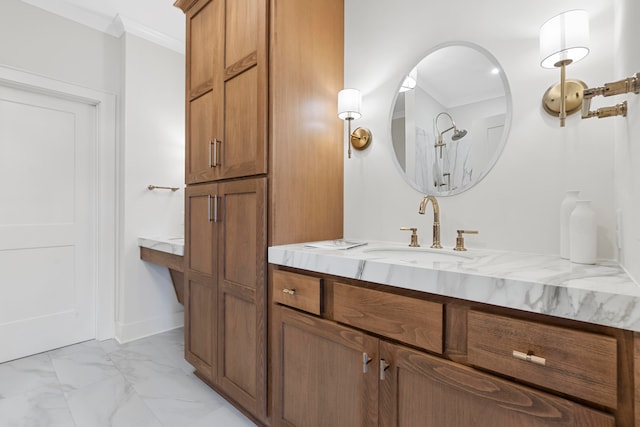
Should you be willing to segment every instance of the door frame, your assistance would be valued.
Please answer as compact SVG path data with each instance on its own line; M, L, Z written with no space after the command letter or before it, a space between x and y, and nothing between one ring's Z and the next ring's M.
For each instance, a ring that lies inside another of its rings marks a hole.
M96 339L103 340L115 337L115 313L117 265L116 258L118 249L116 244L117 214L119 208L116 171L117 145L117 106L115 94L83 87L4 65L0 64L0 84L10 87L36 92L90 105L96 107L96 189L97 193L95 226L96 230L95 273L96 295L95 304L96 322L95 327Z

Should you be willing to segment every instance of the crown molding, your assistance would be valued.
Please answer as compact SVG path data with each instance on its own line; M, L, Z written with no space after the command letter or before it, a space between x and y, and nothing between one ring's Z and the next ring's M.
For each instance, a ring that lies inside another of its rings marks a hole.
M153 43L177 52L183 54L185 53L185 43L179 40L118 14L114 17L103 14L63 1L41 0L22 0L23 2L55 14L115 37L120 37L126 32L137 36Z
M138 22L118 14L112 21L111 29L116 37L120 37L125 32L147 40L151 42L177 52L185 55L185 43L172 37L141 24Z

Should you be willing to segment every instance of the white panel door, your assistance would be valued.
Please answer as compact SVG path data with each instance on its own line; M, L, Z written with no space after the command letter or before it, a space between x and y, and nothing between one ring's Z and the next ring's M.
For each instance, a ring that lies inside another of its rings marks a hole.
M96 152L96 107L86 104L35 92L0 85L0 362L95 338L95 308L96 280L95 276L96 216L95 198Z

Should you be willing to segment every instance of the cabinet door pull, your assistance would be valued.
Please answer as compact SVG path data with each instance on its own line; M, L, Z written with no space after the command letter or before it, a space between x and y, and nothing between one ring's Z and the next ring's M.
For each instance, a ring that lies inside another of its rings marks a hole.
M362 354L362 360L363 372L365 375L368 371L368 364L371 363L372 360L365 351Z
M380 362L379 370L380 380L385 380L385 371L391 366L383 359L381 359Z
M288 289L284 288L286 289L282 289L282 293L284 293L293 296L296 294L296 290L294 289Z
M217 167L218 165L218 145L221 141L217 140L219 139L214 138L212 144L213 142L213 159L212 164L213 162L213 167Z
M208 164L209 168L215 167L214 166L214 162L212 158L214 149L215 139L211 139L209 142Z
M546 359L535 355L521 352L513 350L515 351L512 352L512 356L517 359L533 363L542 366L546 366Z
M213 222L217 223L218 221L218 197L219 196L215 195L213 197L214 206L213 215Z
M209 222L214 222L214 223L218 222L218 196L216 195L212 196L208 194L208 214L207 212ZM213 202L213 209L212 206L212 200ZM213 210L213 214L212 216L212 212Z
M217 151L218 151L217 147L218 145L221 141L216 138L209 140L209 166L210 168L219 166L218 165L218 156Z

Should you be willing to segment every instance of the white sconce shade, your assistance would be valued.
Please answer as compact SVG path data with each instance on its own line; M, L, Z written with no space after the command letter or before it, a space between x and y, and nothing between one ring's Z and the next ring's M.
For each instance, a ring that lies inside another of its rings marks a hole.
M573 62L577 62L589 54L589 20L587 12L583 10L573 10L565 12L550 19L541 26L540 33L540 44L541 66L544 68L554 68L559 67L563 63L567 65Z
M348 157L351 158L351 147L359 150L363 150L367 148L371 142L372 138L371 132L368 129L360 127L351 132L351 124L352 120L361 118L361 94L359 90L355 89L343 89L338 94L338 117L343 120L347 121L348 125Z
M343 89L338 94L338 117L343 120L358 119L361 117L361 94L359 90L355 89Z

